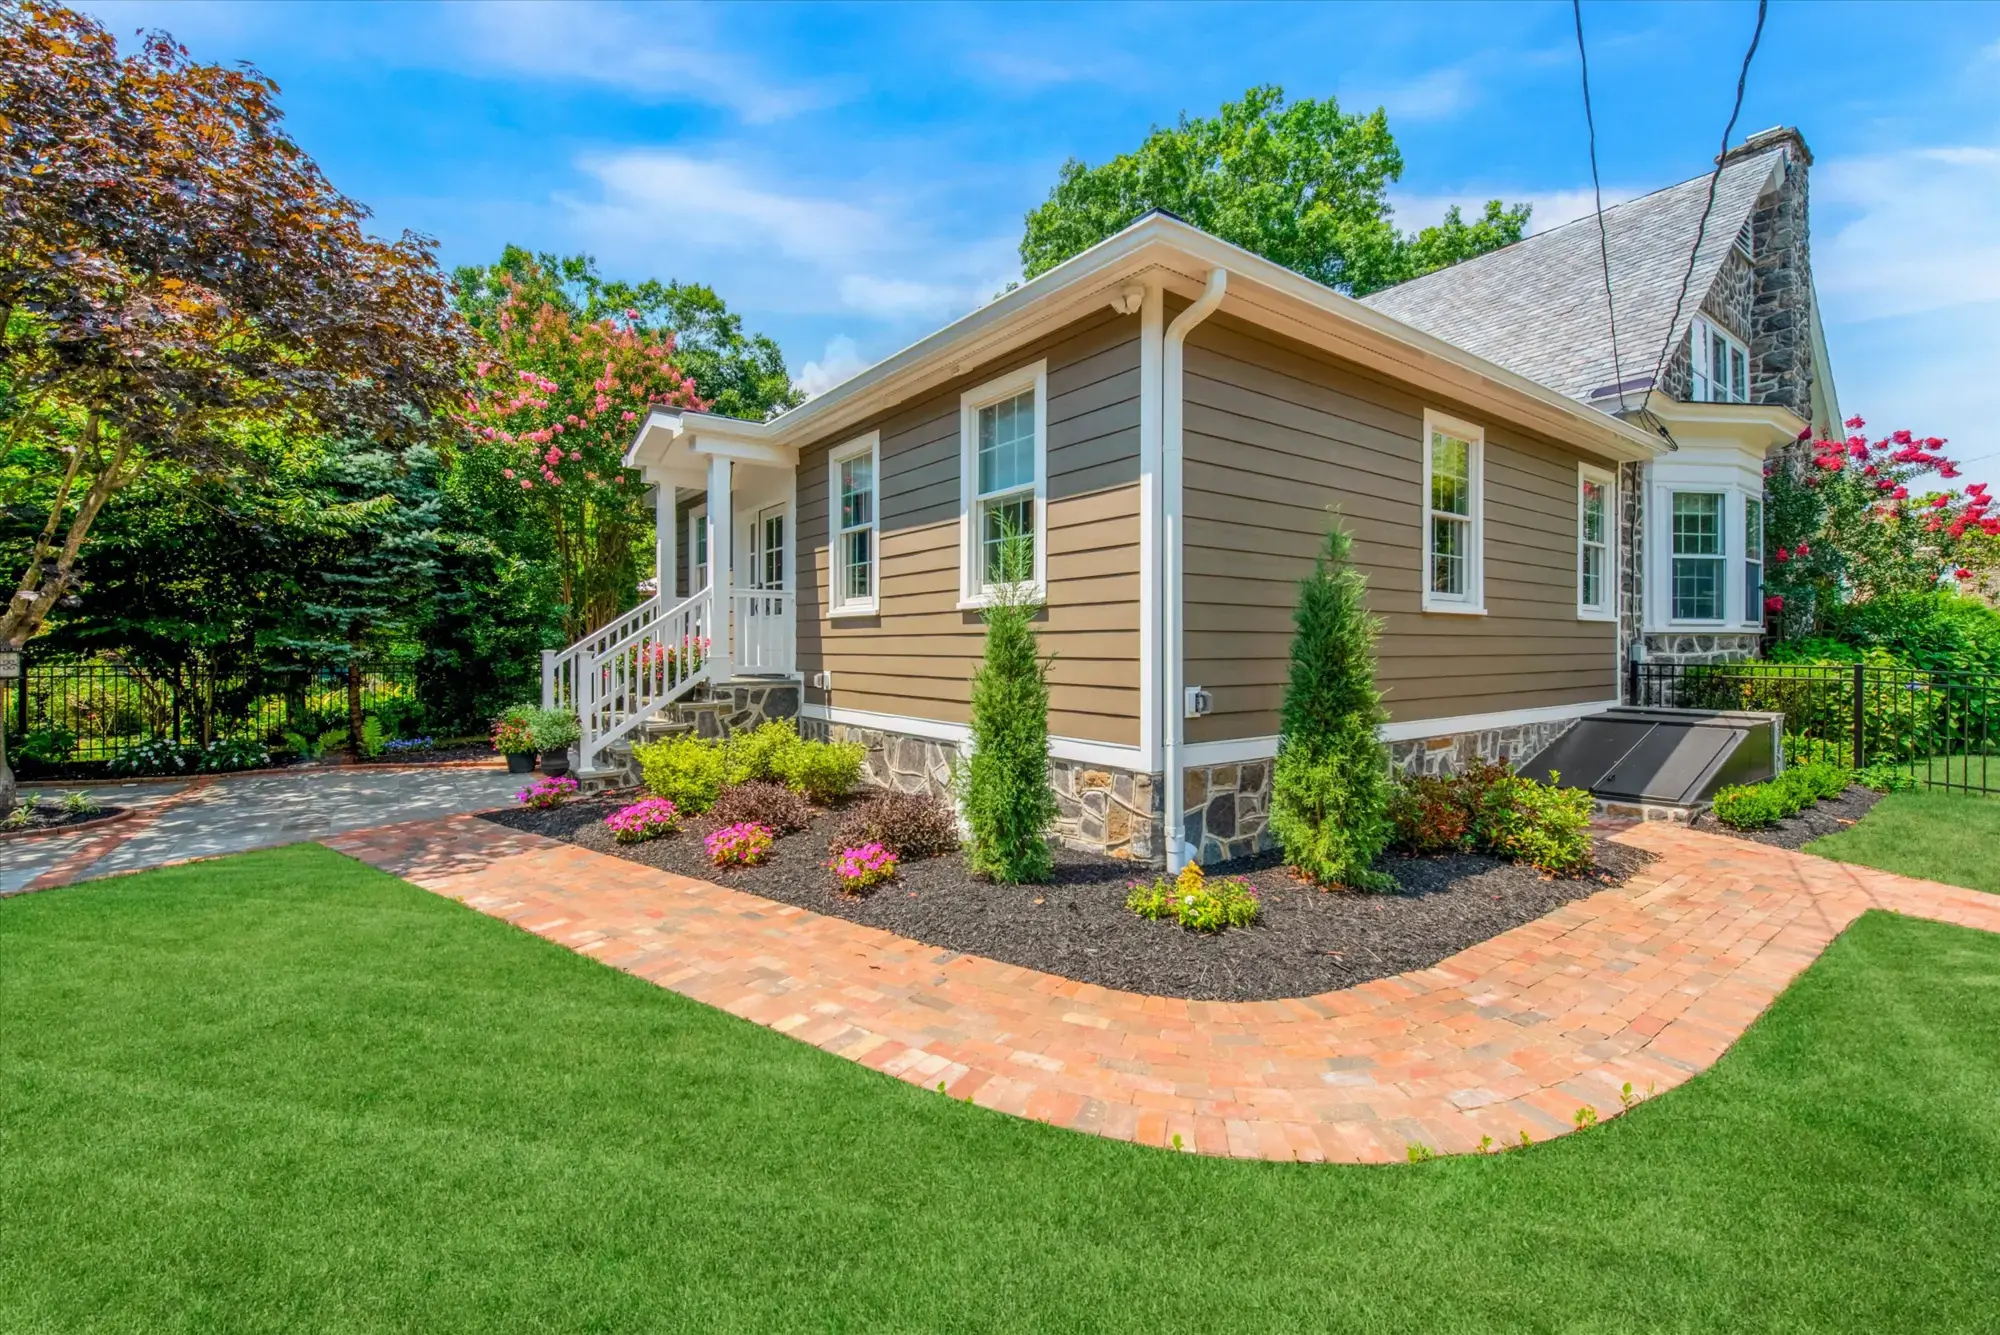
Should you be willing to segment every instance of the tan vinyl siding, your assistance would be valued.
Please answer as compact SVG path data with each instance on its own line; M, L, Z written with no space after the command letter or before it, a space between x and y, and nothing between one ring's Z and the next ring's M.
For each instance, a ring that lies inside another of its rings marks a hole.
M1444 402L1430 402L1275 335L1218 315L1192 332L1186 355L1184 512L1185 522L1186 683L1209 689L1215 712L1186 722L1189 741L1275 735L1286 672L1297 581L1307 572L1335 508L1355 538L1355 558L1369 580L1371 608L1382 618L1378 676L1392 720L1409 721L1606 700L1616 695L1615 626L1576 618L1577 452ZM1485 608L1484 617L1422 613L1421 416L1428 406L1485 427Z
M968 717L970 679L982 650L983 626L977 611L959 611L959 394L1034 361L1047 359L1047 608L1040 623L1044 651L1053 654L1050 728L1053 735L1132 745L1138 744L1139 575L1138 320L1104 311L1084 318L1036 346L980 368L865 425L802 450L798 476L799 669L808 679L821 669L833 672L832 691L807 690L809 702L962 724ZM881 431L879 616L828 620L828 451L872 429Z

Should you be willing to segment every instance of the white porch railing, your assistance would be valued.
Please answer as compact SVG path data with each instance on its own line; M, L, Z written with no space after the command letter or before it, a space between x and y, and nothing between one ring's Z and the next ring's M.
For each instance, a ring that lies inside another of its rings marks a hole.
M790 589L731 589L729 599L733 633L731 667L735 673L754 675L788 675L796 669L796 596Z
M599 767L602 751L707 679L714 618L713 589L708 586L664 608L658 595L564 650L543 652L543 707L567 707L576 714L582 730L576 767L587 772Z

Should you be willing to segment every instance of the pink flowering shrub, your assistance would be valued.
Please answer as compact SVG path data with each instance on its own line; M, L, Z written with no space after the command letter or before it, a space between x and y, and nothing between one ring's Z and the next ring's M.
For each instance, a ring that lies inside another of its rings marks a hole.
M738 822L718 829L704 838L704 846L711 861L716 867L749 866L761 864L766 859L773 844L774 836L769 827L753 822Z
M579 792L579 784L575 779L567 775L552 777L544 776L516 794L516 801L532 808L543 809L559 807Z
M618 843L629 844L647 841L675 833L679 829L680 816L673 802L663 798L651 797L622 808L606 816L605 823Z
M835 855L829 864L842 890L849 894L857 894L894 877L898 868L897 855L880 842L871 842L860 846L845 849Z

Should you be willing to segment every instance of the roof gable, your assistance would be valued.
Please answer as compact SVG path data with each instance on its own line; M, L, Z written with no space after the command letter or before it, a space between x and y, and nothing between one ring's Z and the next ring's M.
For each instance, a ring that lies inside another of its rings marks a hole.
M1601 253L1596 216L1590 216L1363 298L1373 308L1573 398L1616 406L1615 387L1620 381L1644 395L1664 343L1671 349L1683 336L1725 262L1740 229L1782 165L1785 150L1777 147L1727 161L1717 182L1715 202L1677 318L1674 310L1711 177L1701 176L1603 211L1607 248ZM1619 346L1616 370L1606 316L1602 253L1608 253Z

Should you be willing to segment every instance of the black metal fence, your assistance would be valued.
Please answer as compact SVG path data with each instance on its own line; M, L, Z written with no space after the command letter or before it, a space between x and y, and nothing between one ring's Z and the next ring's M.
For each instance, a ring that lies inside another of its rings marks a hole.
M1937 671L1863 665L1801 665L1748 661L1716 664L1629 664L1626 692L1628 702L1636 705L1783 713L1787 757L1795 759L1825 759L1856 767L1879 766L1905 774L1923 787L2000 796L2000 674Z
M229 675L198 671L155 674L109 656L81 660L26 662L19 680L0 682L0 711L4 711L9 754L31 768L107 762L144 742L160 739L200 745L219 739L247 739L282 747L289 735L315 742L335 731L344 738L349 724L349 666L273 667ZM354 665L364 716L375 717L387 736L402 735L419 721L415 665L385 662Z

